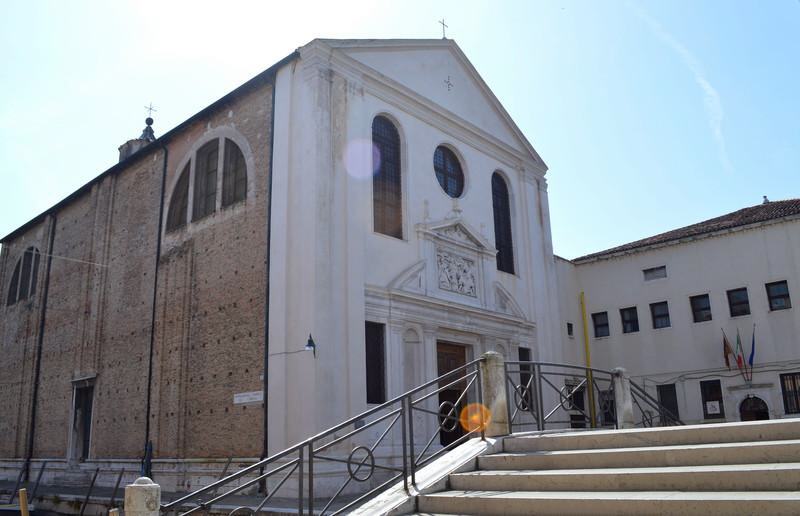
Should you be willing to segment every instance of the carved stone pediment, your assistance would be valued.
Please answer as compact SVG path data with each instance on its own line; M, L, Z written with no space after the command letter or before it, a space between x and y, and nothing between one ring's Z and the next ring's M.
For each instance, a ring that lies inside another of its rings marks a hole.
M435 223L427 224L417 224L417 230L423 238L436 241L438 243L445 243L455 245L473 251L495 255L496 251L480 233L473 228L465 221L460 217Z

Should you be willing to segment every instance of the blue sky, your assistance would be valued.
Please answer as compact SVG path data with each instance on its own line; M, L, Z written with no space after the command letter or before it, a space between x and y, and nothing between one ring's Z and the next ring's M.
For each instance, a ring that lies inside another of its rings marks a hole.
M449 37L456 40L548 165L549 196L555 253L571 258L685 225L770 199L800 198L800 1L554 2L403 1L399 2L147 2L3 2L0 23L0 43L4 49L0 78L0 169L4 186L0 204L0 233L4 235L41 212L116 162L118 145L141 132L147 102L155 104L156 133L160 135L314 37L441 37L439 19L446 17Z

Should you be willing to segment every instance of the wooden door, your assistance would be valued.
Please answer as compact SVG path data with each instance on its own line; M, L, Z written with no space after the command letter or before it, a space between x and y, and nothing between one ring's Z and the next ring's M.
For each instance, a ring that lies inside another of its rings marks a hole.
M468 403L465 395L460 402L456 403L466 386L466 382L459 382L439 392L439 405L441 409L440 423L443 423L443 428L440 434L440 441L442 445L448 445L463 435L464 431L458 422L450 420L444 422L444 416L449 413L458 419L461 409ZM437 342L437 364L439 377L466 364L466 347L460 345L443 342ZM447 385L464 373L460 372L452 378L441 382L440 386ZM455 404L455 410L451 409Z

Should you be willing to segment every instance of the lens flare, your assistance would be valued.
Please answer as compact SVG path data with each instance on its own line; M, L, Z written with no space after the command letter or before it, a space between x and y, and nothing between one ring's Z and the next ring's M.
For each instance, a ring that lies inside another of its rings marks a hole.
M349 142L346 147L344 157L346 169L349 175L357 179L369 179L376 173L380 166L381 160L380 150L370 140L362 139L356 139Z
M465 406L460 413L459 420L461 426L466 432L479 431L484 430L488 424L491 418L491 413L489 409L480 403L473 403Z

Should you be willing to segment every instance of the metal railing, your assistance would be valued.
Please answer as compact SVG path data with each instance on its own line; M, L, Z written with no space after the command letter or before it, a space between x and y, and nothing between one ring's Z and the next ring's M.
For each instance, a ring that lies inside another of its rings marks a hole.
M537 430L542 431L548 428L583 428L616 427L616 419L613 400L613 374L609 371L581 366L543 362L519 362L507 361L505 365L505 375L507 384L508 410L508 419L512 431Z
M583 366L543 362L505 362L508 416L511 431L560 429L641 427L683 425L682 421L639 385L627 378L622 368L611 371ZM623 421L625 414L616 406L626 398L618 389L629 389L631 402L629 416L632 420Z
M645 427L662 426L672 426L685 425L682 421L666 407L662 405L659 401L645 391L643 387L631 380L630 385L631 395L634 412L634 419L637 426Z
M447 451L473 437L485 438L484 431L489 418L483 407L480 363L483 359L478 359L345 421L298 444L227 476L203 488L161 506L161 511L185 514L208 511L215 505L235 506L238 494L252 496L259 485L267 487L259 494L260 502L255 506L236 506L229 514L252 514L267 510L268 504L277 500L291 503L299 514L341 514L401 480L407 492L415 484L417 470ZM323 489L325 496L317 496Z

